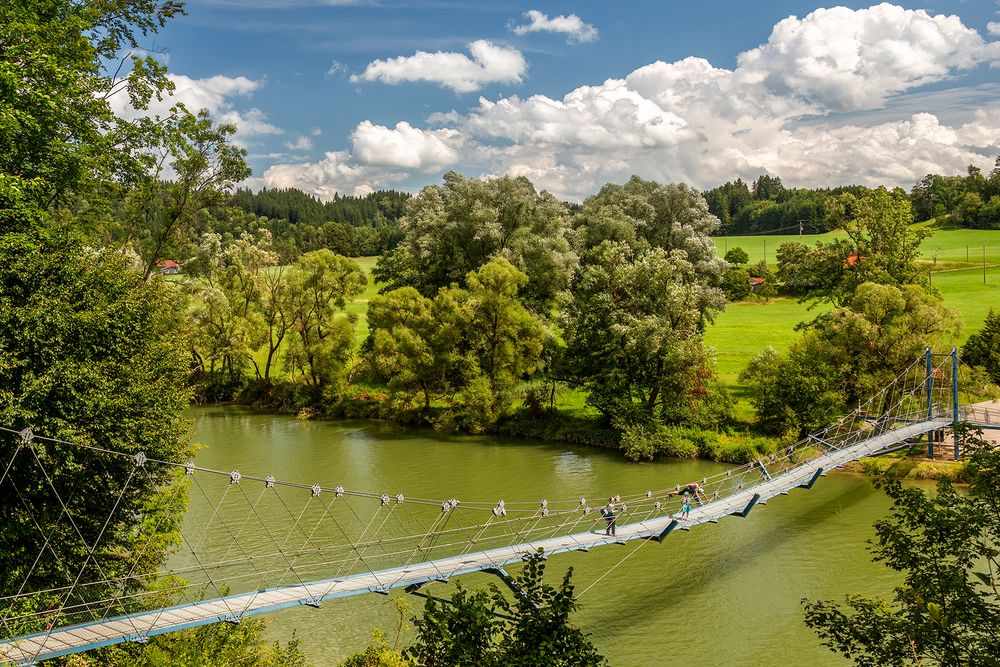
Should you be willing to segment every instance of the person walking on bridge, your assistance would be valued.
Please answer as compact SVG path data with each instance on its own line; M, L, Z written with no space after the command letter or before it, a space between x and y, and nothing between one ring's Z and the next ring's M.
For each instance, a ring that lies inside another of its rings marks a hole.
M607 522L606 535L615 536L617 515L616 514L616 508L613 497L608 499L609 500L607 505L601 509L601 513Z
M685 495L683 497L681 509L681 520L688 520L691 509L691 502L689 497Z

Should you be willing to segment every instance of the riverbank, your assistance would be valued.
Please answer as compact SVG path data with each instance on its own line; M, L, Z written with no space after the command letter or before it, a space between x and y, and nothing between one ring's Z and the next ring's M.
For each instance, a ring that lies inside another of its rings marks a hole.
M965 462L950 460L932 460L918 454L894 453L876 457L870 457L845 465L843 471L863 474L870 477L879 476L886 476L896 479L923 481L935 481L941 479L947 479L955 483L966 483Z
M767 456L793 443L784 439L759 435L745 428L733 428L719 431L694 427L671 426L615 428L598 416L524 406L497 418L484 426L468 424L462 419L460 406L434 405L427 409L394 405L386 391L375 388L353 388L335 401L309 394L309 387L296 384L250 384L236 396L236 403L255 409L311 420L365 419L385 422L403 427L430 428L444 434L493 435L528 440L539 440L557 444L580 445L618 451L628 461L641 462L693 459L738 465L747 464L763 456Z
M790 443L746 432L726 433L690 428L670 428L651 433L624 434L594 418L556 412L541 414L522 408L507 416L479 434L520 440L589 447L615 451L625 460L640 463L679 461L687 460L742 465L772 453ZM449 418L445 409L433 408L430 415L418 409L402 412L385 408L385 393L367 390L357 392L324 407L300 407L301 396L294 395L294 388L274 385L267 391L243 392L236 403L262 412L295 416L300 420L332 422L361 419L418 431L431 429L446 435L475 435L463 431L460 424ZM885 475L900 479L928 481L944 478L960 483L964 481L964 462L928 460L917 452L910 456L903 452L863 459L845 466L844 471L870 476Z

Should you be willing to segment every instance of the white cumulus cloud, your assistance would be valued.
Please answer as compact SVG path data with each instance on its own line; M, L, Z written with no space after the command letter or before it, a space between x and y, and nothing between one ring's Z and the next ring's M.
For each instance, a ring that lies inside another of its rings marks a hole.
M332 199L334 195L347 193L357 196L363 196L373 191L375 185L391 183L402 180L408 175L404 172L395 172L380 168L357 164L347 151L326 152L323 159L315 162L291 164L277 164L268 168L261 178L262 185L272 188L298 188L314 194L324 200Z
M598 31L593 25L585 23L577 14L562 15L551 18L547 15L537 10L530 10L522 15L530 21L528 23L514 26L510 29L516 34L521 35L537 32L550 32L566 34L568 42L573 43L595 41L598 37Z
M449 129L425 130L413 127L405 121L399 123L393 128L373 124L366 120L358 125L351 136L354 156L363 163L378 166L435 171L454 163L458 156L457 148L461 145L461 138L458 132Z
M296 140L283 143L285 147L293 151L307 151L313 149L313 141L304 135L300 135Z
M426 81L450 88L457 93L473 92L490 83L520 83L527 70L527 63L519 50L495 44L487 40L477 40L468 44L469 56L463 53L451 52L433 52L417 51L415 55L384 59L379 59L369 63L363 73L350 76L352 82L369 81L378 81L388 84L417 81Z
M964 25L958 16L930 15L925 10L910 10L885 3L867 9L853 10L843 7L816 10L804 18L788 17L775 26L766 44L741 54L738 68L745 76L757 78L777 94L799 96L826 109L839 111L879 106L892 94L914 87L947 79L956 70L968 69L983 61L1000 57L1000 44L985 42L978 32Z
M146 110L136 110L130 104L127 95L119 94L109 99L112 110L122 118L133 119L143 116L166 116L174 104L183 103L193 114L205 108L217 122L232 123L237 126L237 137L283 133L282 129L268 122L265 114L257 108L238 109L235 100L248 97L262 86L262 82L242 76L230 77L220 75L198 79L178 74L167 74L168 79L174 84L174 92L160 100L153 98Z
M851 183L908 187L928 173L958 173L971 163L988 170L1000 148L1000 99L985 97L982 87L936 88L931 95L921 96L927 84L940 84L976 68L989 67L1000 60L1000 41L989 41L957 18L883 4L855 11L843 8L825 9L779 21L765 43L740 54L733 70L696 57L648 64L622 76L571 90L559 98L539 95L481 99L471 110L430 113L424 130L405 121L389 127L362 121L351 134L352 150L325 161L325 170L306 164L314 193L341 186L346 193L365 181L373 188L460 164L469 173L523 175L560 197L579 201L608 181L621 181L634 174L662 181L683 181L705 189L738 177L750 180L764 172L780 176L790 186L814 187ZM957 115L951 100L969 111Z
M996 36L1000 36L1000 22L994 22L992 21L987 23L987 29L990 34Z

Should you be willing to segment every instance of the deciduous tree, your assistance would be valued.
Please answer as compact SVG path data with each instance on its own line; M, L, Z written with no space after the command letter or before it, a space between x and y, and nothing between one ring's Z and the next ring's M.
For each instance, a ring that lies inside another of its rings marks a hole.
M428 186L406 204L406 216L399 222L404 238L397 249L380 259L373 274L390 289L410 285L426 296L433 297L437 290L455 283L463 287L467 275L495 257L505 258L529 277L520 296L537 311L546 314L557 293L566 287L576 259L567 240L569 221L567 208L547 192L538 192L526 178L468 179L454 172L445 174L443 185Z
M446 604L429 599L421 618L415 619L416 641L404 653L418 664L430 667L463 667L471 664L486 667L595 667L607 664L586 635L570 624L570 616L578 607L571 582L572 570L568 571L557 588L543 582L545 562L539 553L528 558L522 570L511 582L513 602L495 587L473 593L461 587Z
M969 493L959 493L945 477L939 481L934 494L883 477L875 482L893 501L890 516L875 523L876 538L871 547L875 559L903 577L890 600L852 593L842 601L804 601L806 621L828 648L862 666L939 665L943 667L994 667L1000 663L997 648L1000 644L1000 553L997 546L1000 539L1000 452L965 429Z
M986 316L983 327L977 332L971 335L962 349L962 358L967 363L983 367L993 382L1000 384L1000 314L991 309Z
M293 335L286 350L285 363L293 372L298 373L310 384L316 387L326 387L333 391L340 388L346 376L346 364L354 351L354 314L345 312L346 303L362 292L367 284L367 276L354 260L337 255L328 250L319 250L304 254L293 266L288 277L288 289Z

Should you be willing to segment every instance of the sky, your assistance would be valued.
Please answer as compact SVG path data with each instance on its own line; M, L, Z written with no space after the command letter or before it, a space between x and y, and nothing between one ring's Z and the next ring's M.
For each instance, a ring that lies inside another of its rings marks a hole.
M147 113L163 112L176 100L194 110L206 107L219 122L234 122L254 172L246 187L297 187L325 199L380 189L418 190L452 169L470 176L522 175L562 199L579 202L608 182L622 182L634 174L663 182L685 182L703 190L740 177L749 182L764 173L780 177L787 186L813 187L854 184L910 187L927 173L961 173L972 163L989 172L1000 152L1000 4L992 0L918 0L913 2L821 4L791 0L536 2L445 0L188 0L186 12L143 46L167 63L176 87L173 98L154 105ZM116 111L128 116L127 100L116 99Z

